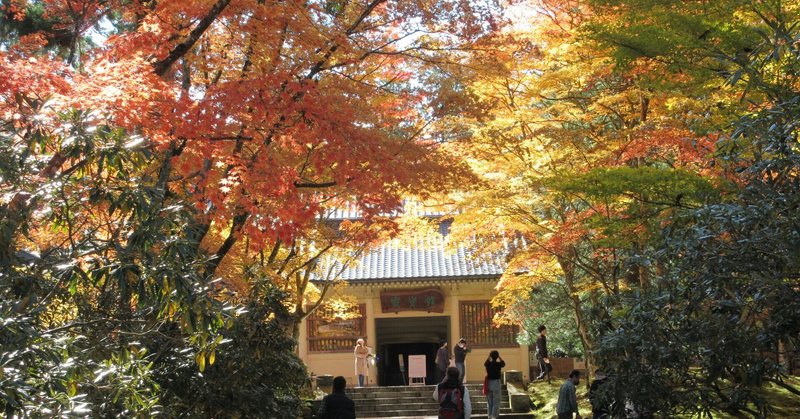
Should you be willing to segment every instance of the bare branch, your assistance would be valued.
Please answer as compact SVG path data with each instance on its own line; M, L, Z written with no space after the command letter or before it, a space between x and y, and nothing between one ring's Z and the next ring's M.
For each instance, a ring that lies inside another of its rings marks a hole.
M153 65L154 71L157 75L162 76L167 72L171 65L186 54L195 44L218 16L227 6L231 0L218 0L205 16L201 19L197 26L193 29L187 38L181 43L175 46L170 52L167 57Z

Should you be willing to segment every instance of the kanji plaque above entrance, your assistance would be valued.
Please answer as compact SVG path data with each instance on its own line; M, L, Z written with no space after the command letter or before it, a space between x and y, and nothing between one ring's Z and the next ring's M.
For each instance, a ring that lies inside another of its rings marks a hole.
M438 288L421 288L419 289L401 289L381 291L380 297L382 312L387 313L391 312L412 311L421 311L442 313L444 310L444 293Z

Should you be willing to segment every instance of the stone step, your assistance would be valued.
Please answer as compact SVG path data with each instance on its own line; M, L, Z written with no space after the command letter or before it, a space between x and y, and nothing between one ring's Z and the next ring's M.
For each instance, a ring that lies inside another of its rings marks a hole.
M438 419L438 416L429 411L417 411L395 410L393 411L380 412L382 414L373 416L369 414L363 415L357 412L357 417L361 419L393 418L394 419L402 418L411 419ZM536 417L531 413L521 413L501 412L499 417L503 419L531 419ZM488 412L484 411L480 412L472 411L472 418L485 418Z
M357 404L363 406L388 405L403 405L415 403L434 404L437 402L431 398L405 398L399 399L383 398L381 399L352 399ZM471 404L487 403L487 398L485 397L470 397ZM507 403L507 398L501 398L503 403Z
M400 393L405 392L414 392L425 391L432 392L435 386L431 385L417 385L415 386L379 386L346 388L346 393L351 394L370 393L375 391L398 392ZM465 387L469 389L470 392L479 391L482 389L482 384L466 384Z
M365 412L357 411L357 417L362 418L398 418L402 417L427 418L437 418L437 411L428 409L420 410L397 409L393 410L385 410L377 412ZM500 413L500 418L513 418L526 419L535 417L533 413L514 413L504 409ZM472 410L472 418L485 418L489 412L485 410Z
M353 400L371 400L380 399L405 400L419 398L431 398L432 400L433 391L429 392L411 393L398 393L382 392L358 394L346 394ZM470 399L476 399L485 398L487 397L479 392L473 392L469 392ZM501 397L506 397L508 393L504 391Z
M438 406L432 397L435 386L431 385L423 386L366 387L348 389L347 394L355 402L357 415L361 418L436 418ZM472 405L473 417L483 417L487 415L487 407L486 396L481 394L482 384L467 384ZM501 417L512 419L526 419L534 417L529 414L517 414L511 412L507 392L504 387L501 402Z
M357 417L386 417L415 415L419 415L423 416L428 415L435 415L438 411L438 407L421 409L417 409L394 407L395 408L376 410L362 410L356 409ZM481 409L472 409L472 417L483 417L487 416L488 411L485 406ZM509 408L500 409L501 414L505 415L513 413Z
M378 412L388 410L394 410L400 407L410 410L425 410L434 412L438 409L438 405L433 402L431 403L411 403L388 405L390 404L382 405L371 405L356 404L357 411L362 412ZM472 403L473 411L487 411L487 404L485 403ZM510 412L510 407L507 402L501 405L501 411L505 411Z
M353 387L345 389L349 393L367 393L380 390L381 391L401 392L432 391L436 387L432 385L417 385L415 386L382 386L360 387ZM464 386L471 391L479 391L482 389L482 385L478 384L468 384Z
M432 416L436 417L437 410L425 409L414 410L404 409L395 409L391 410L384 410L375 412L371 411L364 411L366 412L357 411L357 418L372 417L377 417L390 418L406 416ZM514 413L509 410L501 410L500 415L503 417L517 417L517 415L524 415L520 417L533 417L531 412L522 414ZM486 418L489 412L485 410L472 410L472 418Z
M355 403L360 404L365 406L370 405L398 404L417 403L437 403L432 397L420 397L418 398L386 398L352 399ZM473 404L477 403L486 402L487 400L486 396L480 397L476 397L470 396L470 400ZM508 398L501 398L501 400L505 400Z
M395 401L384 399L379 401L367 400L354 400L355 406L370 407L380 407L403 406L421 405L426 406L439 406L433 399L424 398L426 399L420 399ZM477 399L470 398L470 401L473 406L483 405L487 405L487 398ZM509 404L508 398L504 399L501 399L501 407Z
M383 399L379 401L369 400L354 400L354 403L358 406L368 407L377 406L391 406L395 405L408 406L416 405L431 406L437 406L438 404L432 399L426 399L419 399L399 401L394 401L386 399ZM473 406L479 405L488 403L484 397L483 399L469 399ZM508 399L504 400L501 400L501 406L505 406L509 404Z
M384 419L390 417L393 419L438 419L438 415L423 415L421 416L375 416L365 417L359 416L359 418L364 419ZM503 419L532 419L536 417L532 414L528 413L501 413L499 417ZM486 413L484 412L479 414L482 418ZM477 414L473 411L473 418Z

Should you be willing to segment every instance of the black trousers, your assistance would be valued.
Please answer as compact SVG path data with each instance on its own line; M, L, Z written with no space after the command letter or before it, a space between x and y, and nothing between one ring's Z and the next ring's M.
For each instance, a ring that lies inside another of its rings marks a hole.
M549 364L545 362L543 357L539 357L537 358L540 371L539 377L542 377L546 375L547 375L549 379L549 376L551 369Z
M444 379L446 374L446 370L439 369L437 366L436 373L436 382L437 384L442 382Z

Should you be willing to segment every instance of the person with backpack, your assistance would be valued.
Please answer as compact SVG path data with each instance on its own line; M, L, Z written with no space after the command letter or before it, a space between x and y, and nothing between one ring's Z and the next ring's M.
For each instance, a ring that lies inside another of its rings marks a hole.
M499 418L499 413L501 404L502 392L502 379L501 370L505 367L505 363L499 355L498 350L492 350L484 364L488 381L488 391L487 395L488 413L489 419L495 419Z
M318 413L318 419L356 419L354 402L345 394L346 380L343 376L336 376L333 381L333 388L332 393L324 397Z
M471 403L468 390L459 379L459 370L455 367L448 367L446 371L446 375L444 380L435 387L433 394L433 399L439 403L438 419L470 419L472 410Z

